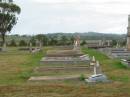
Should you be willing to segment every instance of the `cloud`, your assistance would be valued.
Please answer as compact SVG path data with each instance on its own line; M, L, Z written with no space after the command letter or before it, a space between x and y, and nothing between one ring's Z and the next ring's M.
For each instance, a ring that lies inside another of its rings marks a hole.
M14 28L13 33L26 34L31 34L55 32L83 32L92 31L108 33L126 33L127 23L128 14L130 13L130 1L126 0L24 0L26 1L21 0L17 0L16 3L20 5L22 9L22 12L20 16L19 21L16 27Z

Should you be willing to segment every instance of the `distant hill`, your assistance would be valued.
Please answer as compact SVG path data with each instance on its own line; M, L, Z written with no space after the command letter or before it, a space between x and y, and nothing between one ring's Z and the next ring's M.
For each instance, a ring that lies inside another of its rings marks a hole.
M48 34L45 35L49 36L54 37L58 36L56 37L60 36L64 36L62 35L69 37L75 36L78 35L80 36L82 40L100 40L104 39L113 40L121 40L125 38L126 38L126 34L108 34L93 32L85 32L83 33L58 33Z
M126 38L126 34L108 34L93 32L85 32L83 33L57 33L43 34L47 36L47 37L58 38L64 36L68 37L69 38L73 36L79 35L82 41L83 40L104 40L102 39L111 40L121 40ZM17 41L18 43L20 40L24 40L28 42L32 37L33 36L25 35L7 35L6 40L9 41L13 39Z

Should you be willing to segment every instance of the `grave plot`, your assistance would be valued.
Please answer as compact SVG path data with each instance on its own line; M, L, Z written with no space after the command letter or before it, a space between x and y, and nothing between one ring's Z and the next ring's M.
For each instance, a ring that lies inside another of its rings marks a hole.
M88 60L90 60L88 55L85 55L79 51L73 50L50 50L48 51L47 52L46 57L43 57L40 62L40 64L47 64L45 65L53 64L51 65L55 64L54 65L59 64L74 65L72 64L76 65L74 64L80 65L78 64L82 65L85 64L89 64L90 61Z
M89 64L89 58L87 57L46 57L42 58L42 60L40 62L40 64L47 64L45 65L49 64L47 65L51 64L54 65L61 64L72 65L70 64L74 65L72 64L77 65L75 64L79 65L78 64L82 65L85 64Z
M91 68L87 65L78 65L80 66L76 65L67 65L69 66L63 65L58 65L52 66L53 65L46 66L48 65L44 66L40 66L34 69L34 75L37 75L35 76L39 75L42 76L40 75L49 76L47 75L51 76L55 76L54 75L56 76L67 75L76 75L87 74L91 72Z
M47 52L46 58L47 57L76 57L84 55L84 54L79 51L71 50L50 50L48 51Z
M34 81L33 80L35 81L40 80L46 81L44 80L63 80L68 79L66 80L73 79L78 79L82 74L86 75L87 73L87 75L91 73L91 70L89 64L90 64L90 60L88 56L86 55L85 55L79 51L71 50L51 50L47 51L47 52L46 56L42 58L40 62L40 66L34 69L34 75L36 75L32 77L28 80Z
M78 36L74 42L74 47L72 49L68 49L69 47L62 49L57 49L53 48L53 50L48 50L45 57L43 57L40 61L40 66L38 67L34 70L34 74L35 76L30 78L29 80L33 81L38 80L58 80L71 79L75 79L79 78L82 74L89 74L91 70L90 69L90 59L88 55L84 55L80 50L80 41Z

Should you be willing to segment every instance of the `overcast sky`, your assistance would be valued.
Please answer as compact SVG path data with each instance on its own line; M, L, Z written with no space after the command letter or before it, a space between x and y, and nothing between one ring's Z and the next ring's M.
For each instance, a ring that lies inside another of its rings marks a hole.
M128 14L130 14L130 0L15 0L15 3L19 4L21 6L22 10L21 14L20 15L18 23L14 28L12 32L14 34L32 34L30 35L41 33L45 33L64 32L86 32L91 31L105 33L117 33L121 34L127 32Z

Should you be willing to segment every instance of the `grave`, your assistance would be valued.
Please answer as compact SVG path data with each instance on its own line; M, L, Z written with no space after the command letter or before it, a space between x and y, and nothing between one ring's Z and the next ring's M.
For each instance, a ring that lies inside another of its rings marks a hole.
M40 64L47 64L45 65L50 64L56 65L59 64L71 65L74 64L75 66L75 64L79 65L77 64L81 65L85 64L89 64L90 61L88 60L90 60L88 55L83 55L85 54L81 53L80 48L80 42L79 38L80 39L78 35L78 38L75 39L74 44L74 48L69 50L51 50L47 51L46 57L43 57L40 62Z
M91 65L92 67L93 65L94 70L94 74L90 75L87 80L86 78L85 80L86 82L91 83L104 82L108 82L107 76L101 72L101 70L100 65L98 61L96 62L95 58L93 56L93 59Z
M36 45L36 47L32 47L32 43L30 42L28 47L22 47L18 48L18 50L23 51L28 51L32 53L33 53L41 51L42 47L41 41L40 43L39 41ZM39 44L38 45L38 43L39 43Z
M6 42L5 42L2 47L2 51L7 51L7 47Z
M90 60L89 62L89 57L87 56L84 57L80 56L78 57L45 57L41 59L40 64L47 64L45 65L50 64L56 65L59 64L64 64L68 65L75 64L73 65L78 64L76 65L81 64L79 65L85 64L89 64Z
M69 49L71 50L51 50L47 51L46 57L75 57L84 55L84 54L78 51L73 50Z
M88 55L84 55L82 52L81 54L79 42L76 42L77 40L75 40L73 48L72 47L68 47L66 46L61 48L63 49L59 49L57 46L55 50L51 50L47 51L46 56L42 58L40 62L40 66L34 69L34 74L38 75L36 74L45 75L43 76L37 76L39 77L35 76L30 78L29 81L37 81L60 80L68 80L79 79L82 73L83 74L87 75L89 74L91 70L90 69L90 59ZM78 40L79 41L79 37ZM65 48L66 47L68 48Z

